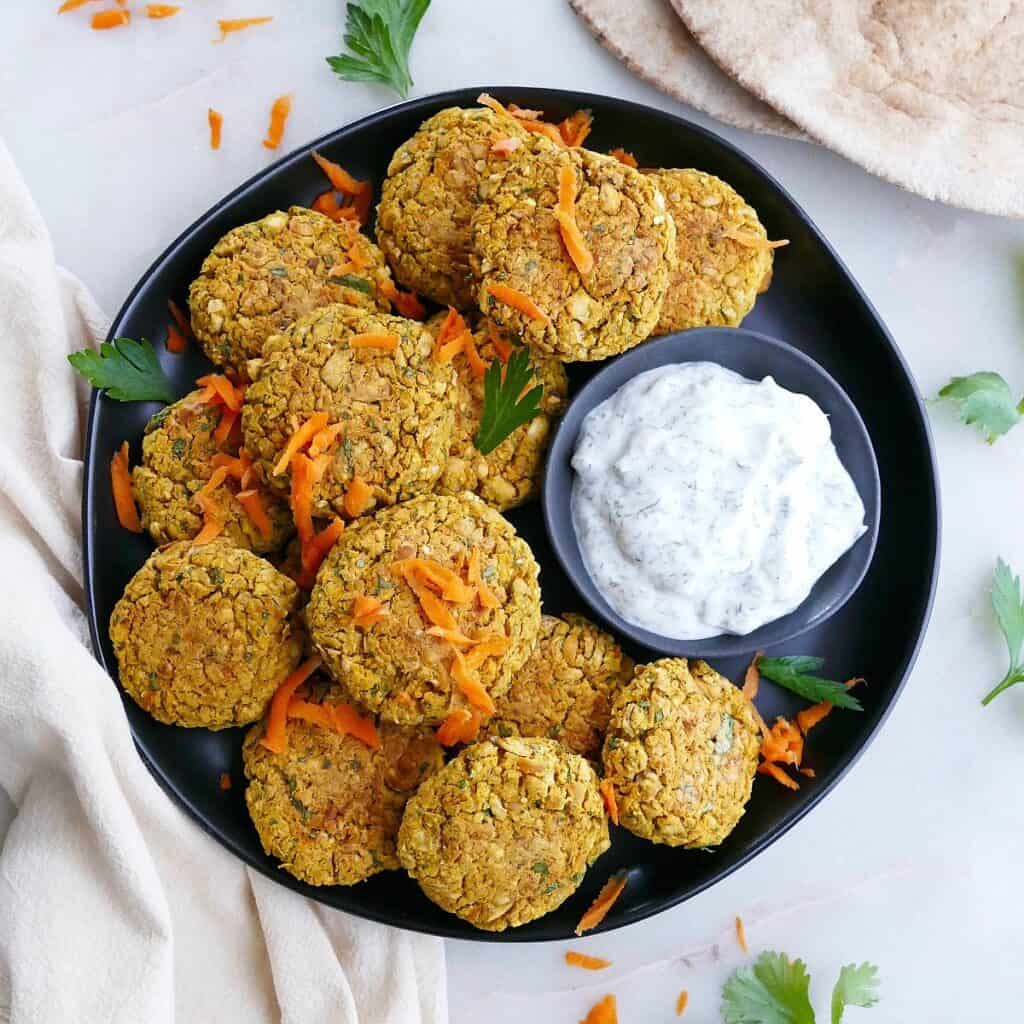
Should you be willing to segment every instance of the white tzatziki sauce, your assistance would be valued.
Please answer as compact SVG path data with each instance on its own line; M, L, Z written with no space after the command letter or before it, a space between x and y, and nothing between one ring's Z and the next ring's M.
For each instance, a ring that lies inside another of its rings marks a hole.
M864 503L832 444L828 418L811 398L780 388L770 376L757 383L716 364L705 362L664 366L639 375L590 412L583 421L573 460L572 517L584 563L597 588L617 613L631 623L668 638L694 640L727 633L743 635L794 610L807 597L814 583L866 531Z

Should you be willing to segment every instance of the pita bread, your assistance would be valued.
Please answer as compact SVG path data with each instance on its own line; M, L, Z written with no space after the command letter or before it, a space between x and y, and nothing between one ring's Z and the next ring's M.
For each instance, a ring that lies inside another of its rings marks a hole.
M745 129L801 138L802 132L738 85L710 60L686 29L667 0L569 0L572 7L599 41L632 71L666 93L728 124Z
M1014 0L670 0L695 38L729 75L819 141L876 174L927 197L989 213L1024 217L1024 2Z

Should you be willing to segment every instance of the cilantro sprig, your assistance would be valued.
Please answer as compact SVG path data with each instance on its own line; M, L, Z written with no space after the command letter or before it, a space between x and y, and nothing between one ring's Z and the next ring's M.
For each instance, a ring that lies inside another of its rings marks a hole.
M722 1014L725 1024L815 1024L816 1019L809 997L809 977L805 963L800 959L792 960L783 953L769 951L762 954L754 964L741 967L724 984L722 995ZM847 1006L870 1007L878 1002L878 969L869 963L858 965L850 964L842 968L833 990L831 1002L831 1024L841 1024Z
M987 705L1001 693L1020 682L1024 682L1024 664L1021 659L1024 642L1024 603L1020 578L1014 575L1008 564L1000 558L994 571L991 600L998 624L1006 642L1010 660L1010 666L1002 681L983 698L982 704Z
M170 381L161 367L152 344L145 339L138 341L126 338L117 338L110 342L101 343L98 352L88 349L70 354L68 360L77 372L88 380L95 388L105 391L109 397L121 402L146 401L158 401L169 403L175 401L175 393Z
M408 65L409 51L420 22L430 5L430 0L361 0L347 3L345 45L352 52L325 58L333 71L346 81L374 81L388 86L404 98L413 84Z
M502 366L499 360L493 360L487 370L484 379L484 402L480 425L474 443L477 449L484 455L492 451L515 430L538 415L543 388L539 385L522 394L533 378L528 349L522 347L510 355L502 379Z
M938 392L938 399L947 399L957 404L961 421L968 425L976 425L990 445L1017 424L1024 415L1024 397L1016 404L1009 386L997 372L983 371L964 377L955 377Z
M775 658L758 657L757 666L759 673L778 685L814 703L827 701L836 707L852 710L862 710L862 704L851 695L843 683L820 677L814 674L824 666L824 658L809 656L786 656Z

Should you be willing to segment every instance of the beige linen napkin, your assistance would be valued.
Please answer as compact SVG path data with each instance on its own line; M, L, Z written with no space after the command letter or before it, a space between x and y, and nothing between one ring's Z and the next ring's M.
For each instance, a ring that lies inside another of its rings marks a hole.
M320 1024L442 1024L447 1018L443 944L436 940L365 922L321 907L245 868L183 815L151 778L135 751L116 688L91 656L81 601L80 511L86 390L67 365L67 353L95 342L105 334L105 320L80 282L56 266L47 232L5 148L0 141L0 340L4 385L0 416L0 782L18 808L0 854L0 1019L16 1024L170 1024L174 1021Z

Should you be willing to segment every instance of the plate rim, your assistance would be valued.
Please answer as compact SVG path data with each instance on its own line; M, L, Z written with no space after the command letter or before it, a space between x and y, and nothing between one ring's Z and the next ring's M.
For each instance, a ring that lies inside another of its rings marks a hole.
M106 340L112 339L134 301L155 274L193 234L238 197L284 167L309 157L310 151L329 144L340 135L368 128L396 113L472 103L478 93L547 95L561 103L582 105L595 103L652 116L700 136L730 153L775 190L841 270L852 296L875 322L905 378L920 418L933 494L929 509L934 516L935 528L930 560L931 578L913 643L899 667L893 694L859 747L846 755L834 774L780 825L758 838L736 861L683 894L638 907L607 919L590 934L609 932L639 922L680 905L728 878L791 830L837 787L876 739L901 696L920 653L934 607L939 575L943 526L940 481L934 440L925 402L904 355L886 325L857 280L822 231L789 191L762 165L729 140L678 113L628 99L592 92L538 86L492 84L451 89L389 104L306 142L260 170L227 193L184 228L143 271L111 321ZM446 938L490 943L566 941L573 933L527 934L515 928L501 932L467 931L464 923L431 927L395 922L393 914L378 913L374 908L341 908L321 898L314 889L278 868L252 857L199 812L142 747L129 718L128 727L140 758L161 789L204 831L248 867L306 897L343 912L397 928ZM123 700L127 699L105 660L96 611L94 538L89 527L96 502L92 469L95 463L100 392L93 388L90 398L83 449L82 537L83 585L89 634L94 656Z

